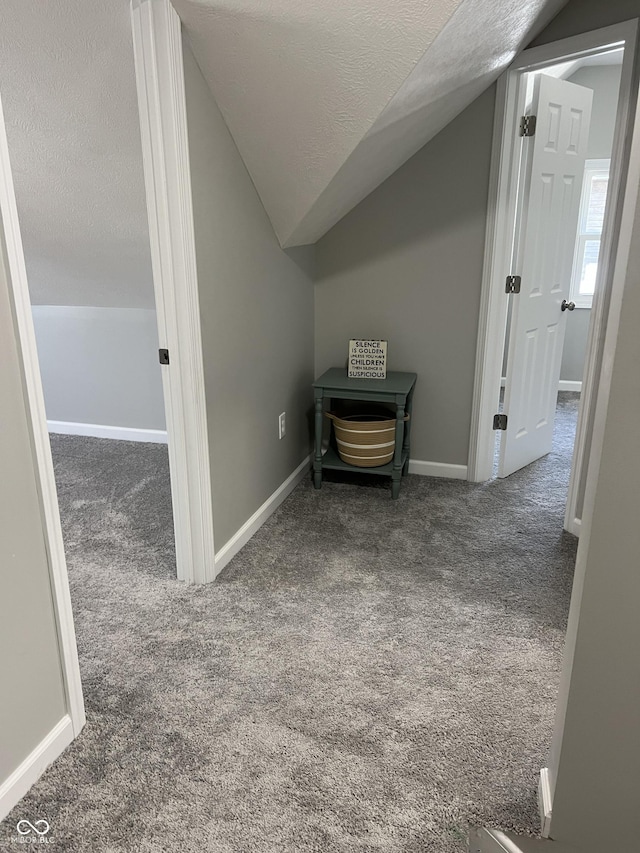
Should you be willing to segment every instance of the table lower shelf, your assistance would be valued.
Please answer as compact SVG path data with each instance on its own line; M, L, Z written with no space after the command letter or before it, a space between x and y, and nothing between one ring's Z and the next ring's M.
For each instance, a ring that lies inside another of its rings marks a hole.
M373 474L387 476L391 476L393 471L393 461L380 466L372 467L362 467L349 464L344 462L339 456L336 450L330 446L327 450L322 459L322 469L337 470L343 470L358 473ZM403 452L402 457L402 467L408 459L408 452Z

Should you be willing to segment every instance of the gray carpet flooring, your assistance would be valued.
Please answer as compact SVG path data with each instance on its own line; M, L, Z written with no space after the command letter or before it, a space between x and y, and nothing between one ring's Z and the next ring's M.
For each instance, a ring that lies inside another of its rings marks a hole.
M256 851L388 851L461 853L469 824L488 824L531 834L538 827L535 785L550 741L577 540L561 531L578 395L561 394L554 453L505 480L479 484L408 476L395 503L383 478L332 476L318 492L305 480L209 588L186 588L175 581L166 449L160 446L61 436L52 437L88 718L86 728L0 827L0 841L7 843L19 818L48 819L57 851Z

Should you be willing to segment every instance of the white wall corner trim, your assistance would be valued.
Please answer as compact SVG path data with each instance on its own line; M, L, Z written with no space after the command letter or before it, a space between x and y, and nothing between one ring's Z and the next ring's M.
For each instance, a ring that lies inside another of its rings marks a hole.
M258 509L219 551L216 556L215 563L215 573L218 574L245 545L295 488L305 477L311 466L311 455L308 455L292 473L278 488Z
M467 465L448 463L434 462L410 459L408 473L424 476L439 477L467 480L468 472Z
M538 789L538 802L541 825L541 834L543 838L548 838L550 833L552 810L552 801L549 768L541 768Z
M515 218L515 199L507 178L507 168L515 142L510 135L505 133L508 113L515 109L515 94L507 86L507 74L498 78L494 121L492 150L489 177L489 203L487 217L477 344L468 463L468 479L474 482L484 482L492 476L493 463L489 450L496 443L491 421L499 398L507 317L507 302L498 288L491 285L504 276L504 260L507 250L508 238L505 225L510 216ZM502 145L503 136L507 143Z
M189 583L202 583L214 580L215 568L211 475L196 261L181 32L181 22L169 0L132 0L131 10L136 80L138 97L154 285L160 347L169 349L170 363L162 367L168 441L178 577Z
M167 444L168 438L166 430L146 429L94 424L78 423L62 421L48 420L47 424L49 433L82 436L86 436L128 441L158 443Z
M75 737L80 733L86 721L67 571L50 443L46 423L45 406L22 241L9 154L3 110L0 102L0 208L10 274L10 283L23 368L28 412L33 439L37 467L38 485L44 521L44 529L65 688L67 705Z
M74 740L74 727L70 715L65 715L16 769L5 781L0 787L0 821L4 819L19 801L24 797L31 787L40 777L46 769L66 748Z

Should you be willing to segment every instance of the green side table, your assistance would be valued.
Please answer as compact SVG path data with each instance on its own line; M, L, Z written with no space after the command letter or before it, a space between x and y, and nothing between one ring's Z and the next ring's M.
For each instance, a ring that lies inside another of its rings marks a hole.
M315 400L315 430L314 483L316 489L321 489L323 469L344 470L359 473L392 476L392 499L398 499L402 475L407 473L410 454L411 419L404 421L405 414L411 415L413 394L417 377L416 373L388 372L386 379L349 379L345 368L331 368L313 383ZM366 401L396 405L396 426L394 459L389 463L373 468L363 468L343 462L331 444L323 457L322 449L324 398Z

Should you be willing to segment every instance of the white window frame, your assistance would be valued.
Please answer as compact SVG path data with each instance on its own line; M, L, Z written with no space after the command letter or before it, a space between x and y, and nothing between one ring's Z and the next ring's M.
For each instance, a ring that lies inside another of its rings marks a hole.
M570 300L574 302L577 308L592 308L593 295L581 294L579 290L585 242L597 240L600 244L603 230L598 233L589 233L586 228L589 198L589 191L592 178L597 174L606 172L608 179L610 175L610 168L611 162L610 158L586 159L580 206L578 229L574 254L570 292Z

